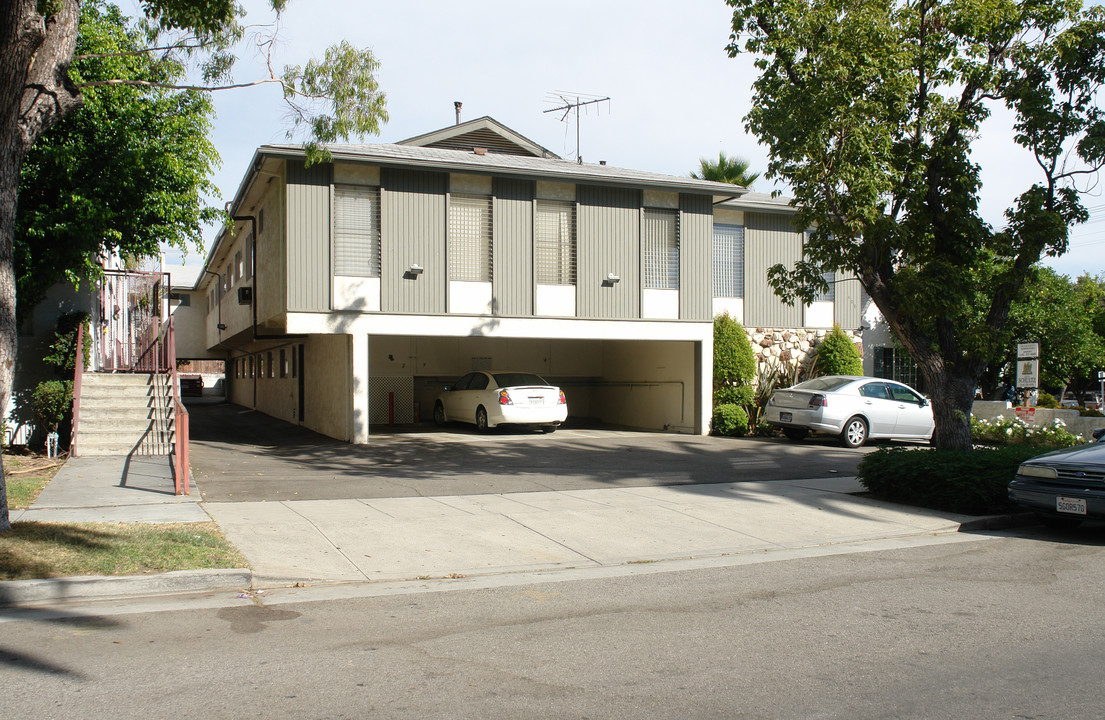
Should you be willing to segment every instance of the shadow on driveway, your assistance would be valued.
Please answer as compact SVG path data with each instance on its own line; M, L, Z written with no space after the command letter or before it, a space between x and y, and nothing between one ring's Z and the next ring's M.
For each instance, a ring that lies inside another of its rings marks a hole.
M857 463L868 449L850 450L825 442L792 443L784 440L722 438L604 428L565 428L552 435L499 429L483 436L469 426L457 425L439 429L430 424L410 426L389 433L373 426L369 445L350 445L230 403L191 407L192 468L206 502L224 502L437 496L713 483L756 482L854 475Z

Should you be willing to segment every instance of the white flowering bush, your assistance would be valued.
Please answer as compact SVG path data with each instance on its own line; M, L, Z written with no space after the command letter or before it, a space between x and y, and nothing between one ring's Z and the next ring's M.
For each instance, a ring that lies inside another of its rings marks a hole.
M999 417L989 420L972 417L971 422L972 437L975 443L994 445L1027 445L1044 448L1063 448L1075 446L1087 442L1081 436L1070 432L1063 421L1057 418L1052 423L1040 425L1031 424L1017 418Z

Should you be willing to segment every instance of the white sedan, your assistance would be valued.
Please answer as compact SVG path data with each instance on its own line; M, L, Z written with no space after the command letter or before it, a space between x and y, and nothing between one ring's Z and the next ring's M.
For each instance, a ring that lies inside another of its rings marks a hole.
M515 424L539 427L543 432L551 433L567 418L567 407L565 395L558 387L551 385L537 374L521 372L476 371L463 376L439 395L435 403L433 415L436 424L443 425L451 420L472 423L482 432L502 424Z
M875 378L848 376L826 376L813 379L774 393L767 404L764 421L783 429L785 435L792 440L801 440L812 431L838 435L846 447L859 447L869 439L887 438L911 440L930 440L934 429L932 409L928 400L908 386L894 381Z

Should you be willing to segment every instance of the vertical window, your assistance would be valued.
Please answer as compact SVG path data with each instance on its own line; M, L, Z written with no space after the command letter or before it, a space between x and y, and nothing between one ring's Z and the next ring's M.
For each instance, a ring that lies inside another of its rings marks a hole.
M545 200L538 200L536 204L535 229L535 255L537 283L548 285L574 285L576 281L576 233L575 202Z
M291 357L291 377L296 379L297 375L297 364L298 346L293 346L290 353Z
M255 368L254 357L250 356L248 360L248 377L252 379L255 375Z
M743 298L744 292L744 227L736 225L715 224L713 244L714 254L714 280L713 297Z
M455 194L450 196L449 217L449 279L459 281L490 282L492 278L492 199L487 196Z
M679 279L678 210L643 208L643 239L644 287L652 289L679 289Z
M831 302L835 301L835 274L833 271L823 272L823 277L828 284L828 288L823 292L818 292L813 299L814 302Z
M335 191L334 242L335 275L366 277L380 277L380 188L360 186L336 185Z
M279 352L279 362L280 366L279 373L280 378L287 378L287 354L285 349L281 348Z
M272 351L267 351L266 356L265 366L268 374L267 377L271 379L275 377L275 370L273 362L273 355Z
M233 272L234 270L234 283L237 283L243 276L243 255L242 251L238 251L235 255Z

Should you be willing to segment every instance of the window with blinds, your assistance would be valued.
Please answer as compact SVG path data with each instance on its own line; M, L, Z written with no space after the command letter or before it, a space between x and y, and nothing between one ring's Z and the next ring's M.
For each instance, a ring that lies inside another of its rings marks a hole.
M643 208L643 241L644 287L650 289L679 289L679 279L678 210Z
M488 196L457 194L451 194L449 209L449 235L448 244L450 281L490 282L492 278L492 198Z
M736 298L744 298L744 227L737 225L715 224L713 243L714 264L713 297Z
M835 301L835 273L832 271L823 272L823 277L828 284L827 290L817 293L813 299L814 302L831 302Z
M547 200L537 200L535 222L535 256L537 283L547 285L574 285L576 281L576 216L574 202Z
M380 277L380 190L375 187L343 185L335 185L334 231L334 271L337 276Z

